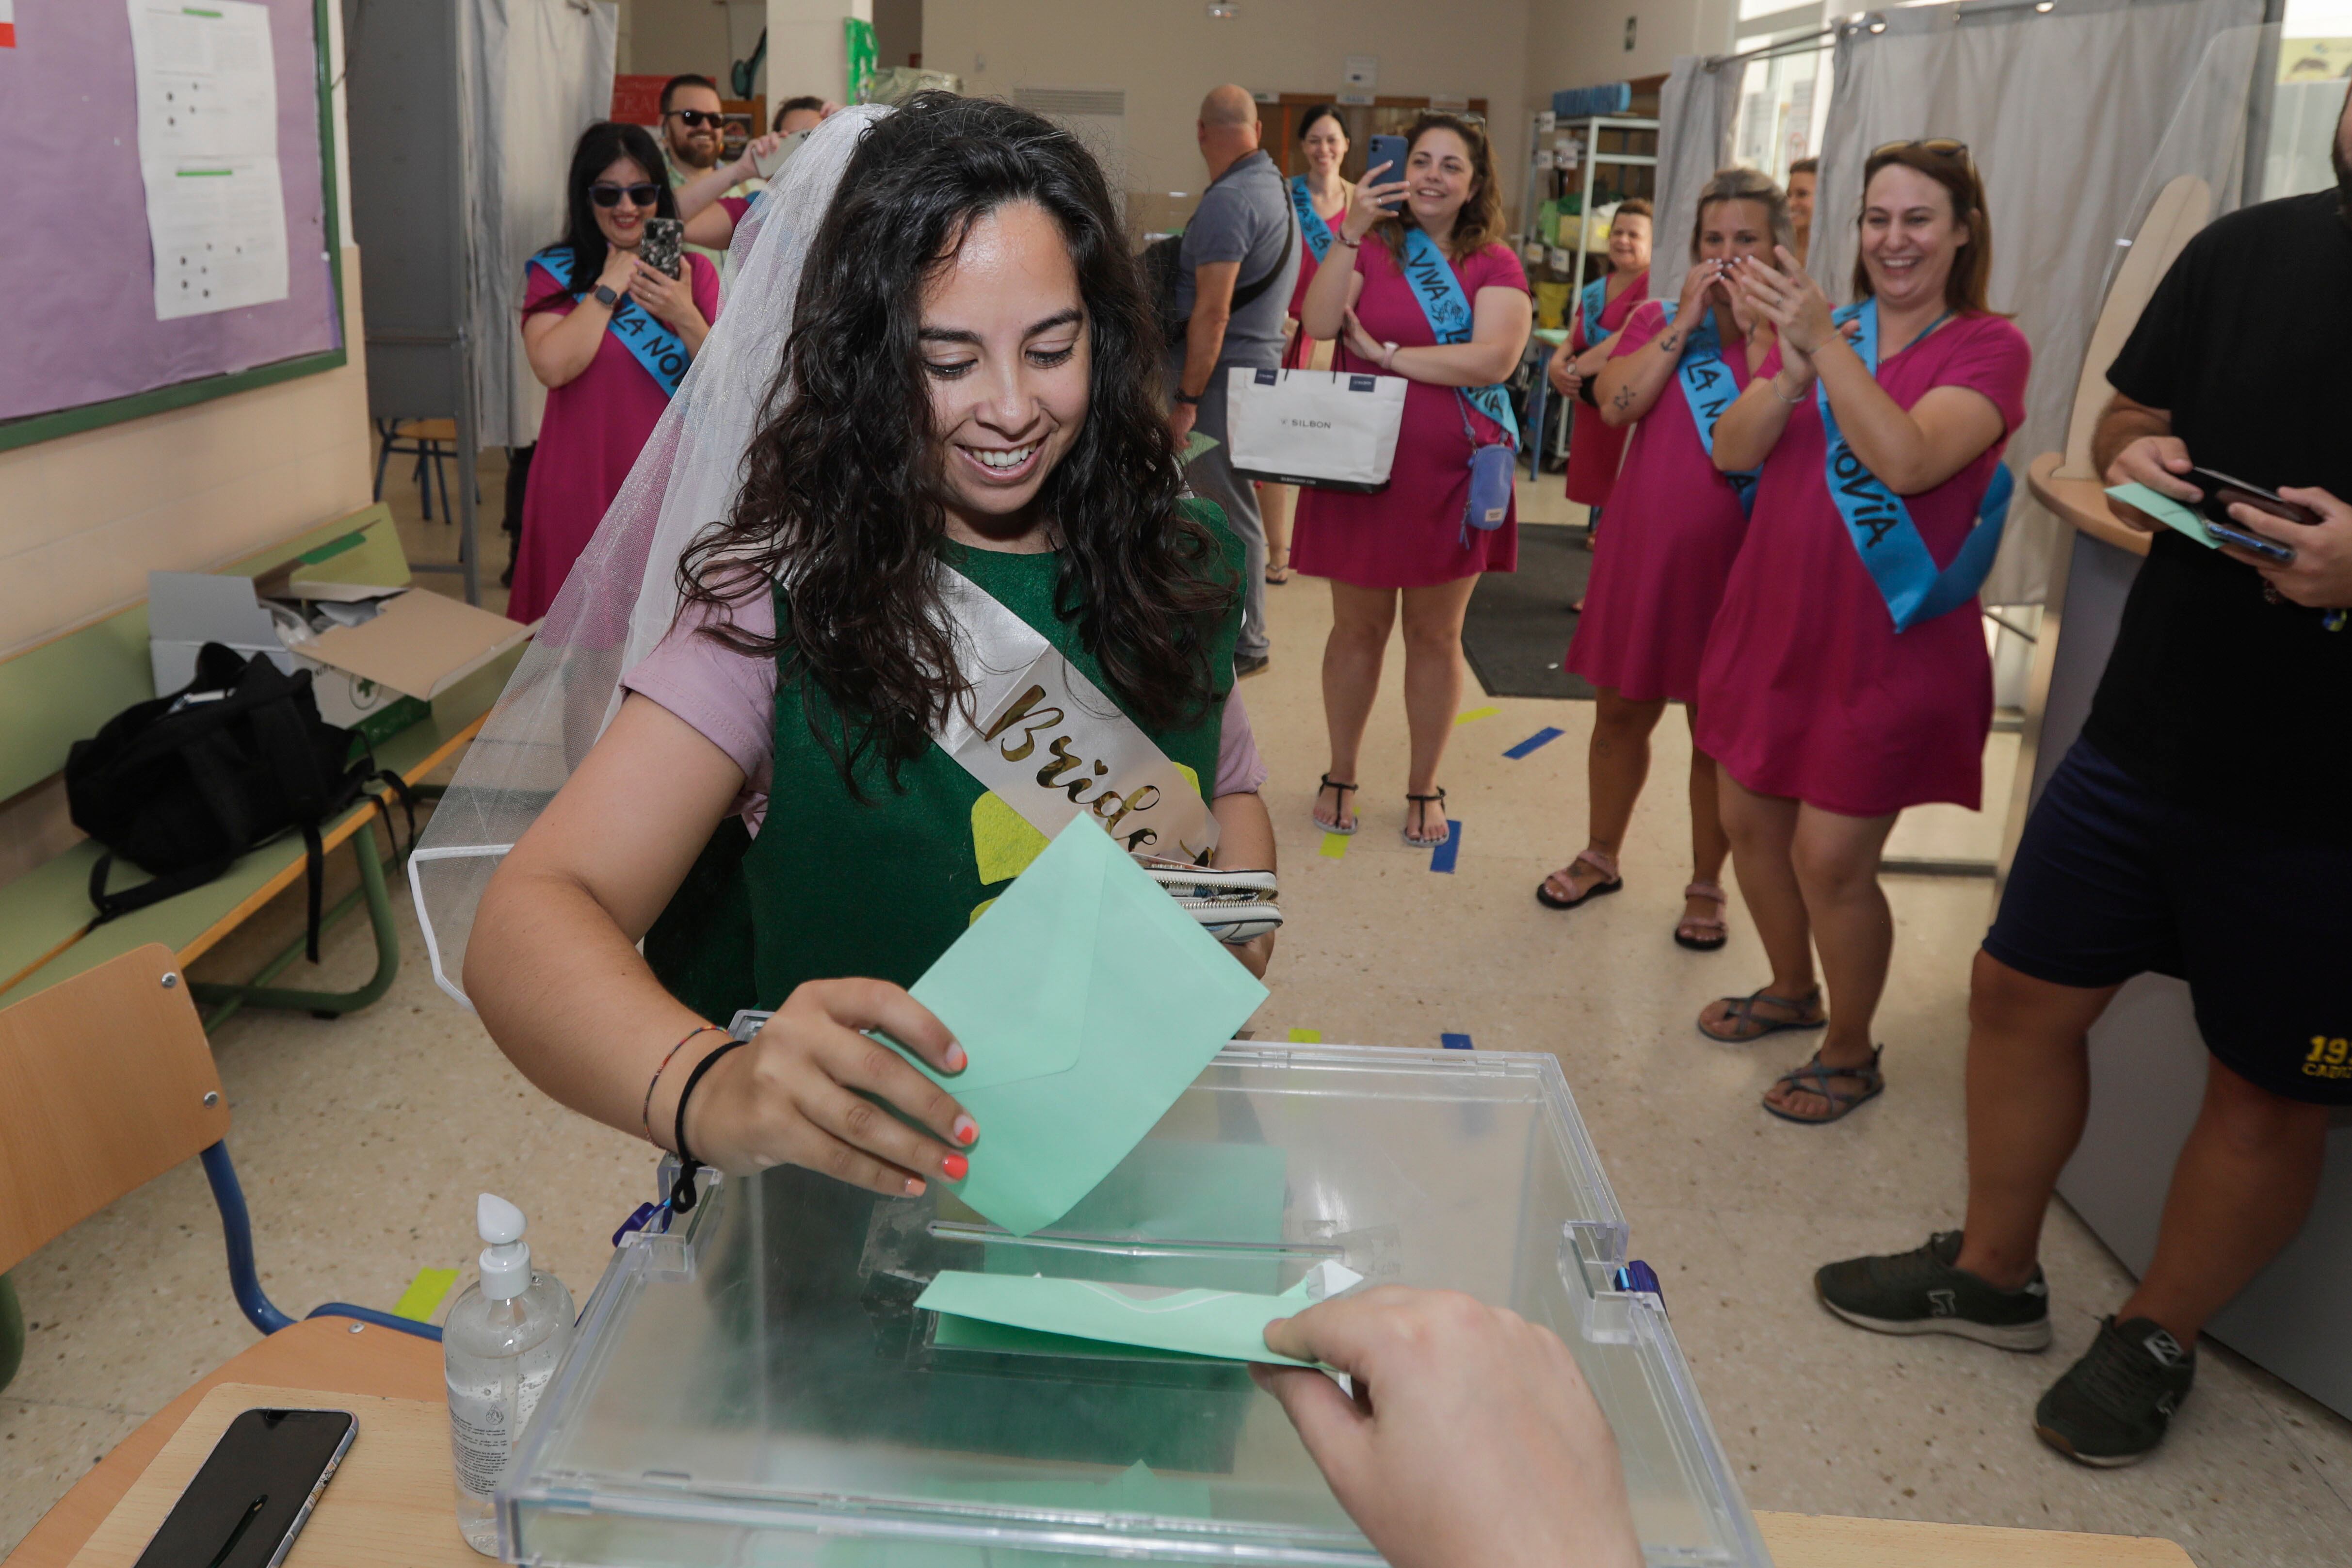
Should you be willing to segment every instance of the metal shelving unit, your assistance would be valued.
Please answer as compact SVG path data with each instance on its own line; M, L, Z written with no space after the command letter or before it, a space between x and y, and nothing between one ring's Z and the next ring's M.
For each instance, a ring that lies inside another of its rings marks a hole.
M1596 256L1605 267L1605 233L1596 236L1589 220L1597 205L1609 205L1628 196L1654 197L1658 122L1654 118L1622 115L1559 120L1547 113L1532 116L1529 162L1524 181L1520 231L1524 241L1540 241L1546 259L1531 268L1531 281L1568 282L1571 291L1563 321L1573 328L1582 289L1591 281ZM1545 203L1560 200L1572 188L1579 195L1575 247L1559 247L1557 233L1539 233L1538 216ZM1562 419L1551 457L1564 458L1571 420ZM1575 148L1574 163L1564 168L1555 151L1563 141ZM1546 389L1538 379L1534 413L1539 434ZM1565 268L1552 263L1563 254L1572 258Z

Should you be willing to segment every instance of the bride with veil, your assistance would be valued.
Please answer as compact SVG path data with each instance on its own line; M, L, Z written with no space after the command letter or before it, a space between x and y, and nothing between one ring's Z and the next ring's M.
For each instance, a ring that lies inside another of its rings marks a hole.
M877 1027L950 1074L962 1051L905 990L1065 823L1086 814L1138 855L1221 868L1273 867L1273 831L1256 791L1264 777L1232 673L1244 555L1216 508L1187 498L1160 404L1159 336L1101 171L1069 133L1012 106L927 92L896 110L861 107L827 120L737 231L738 276L720 319L437 811L410 868L436 981L478 1009L499 1047L545 1092L585 1114L729 1172L793 1163L890 1194L961 1176L976 1129L953 1099L860 1032ZM722 1026L741 1007L775 1010L749 1047L731 1050ZM1232 948L1262 973L1271 935Z

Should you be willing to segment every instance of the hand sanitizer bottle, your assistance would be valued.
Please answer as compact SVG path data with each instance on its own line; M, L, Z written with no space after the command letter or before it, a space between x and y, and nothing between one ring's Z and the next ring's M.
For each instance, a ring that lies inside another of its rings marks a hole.
M531 1268L529 1247L521 1240L526 1219L515 1205L484 1193L478 1198L478 1230L486 1246L479 1258L480 1276L454 1303L444 1328L445 1363L460 1531L468 1544L483 1554L496 1557L499 1542L491 1498L506 1469L515 1439L523 1430L569 1342L576 1317L572 1297L559 1279Z

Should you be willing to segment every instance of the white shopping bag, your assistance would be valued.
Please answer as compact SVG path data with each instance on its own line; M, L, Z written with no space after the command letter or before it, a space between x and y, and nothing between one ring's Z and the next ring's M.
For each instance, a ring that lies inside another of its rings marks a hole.
M1337 372L1255 370L1236 366L1226 371L1227 431L1232 465L1236 475L1258 480L1356 492L1378 491L1388 485L1405 402L1405 378Z

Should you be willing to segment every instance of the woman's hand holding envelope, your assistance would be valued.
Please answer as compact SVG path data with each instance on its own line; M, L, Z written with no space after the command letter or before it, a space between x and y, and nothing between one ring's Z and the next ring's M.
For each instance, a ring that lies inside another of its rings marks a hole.
M799 985L747 1047L730 1053L712 1068L688 1104L687 1141L699 1162L735 1174L790 1163L892 1196L920 1194L931 1177L962 1180L979 1128L953 1097L918 1073L900 1055L861 1032L878 1029L945 1075L960 1073L966 1065L965 1052L934 1015L898 985L869 979L830 979ZM932 1133L930 1137L889 1114L876 1100L887 1102Z

